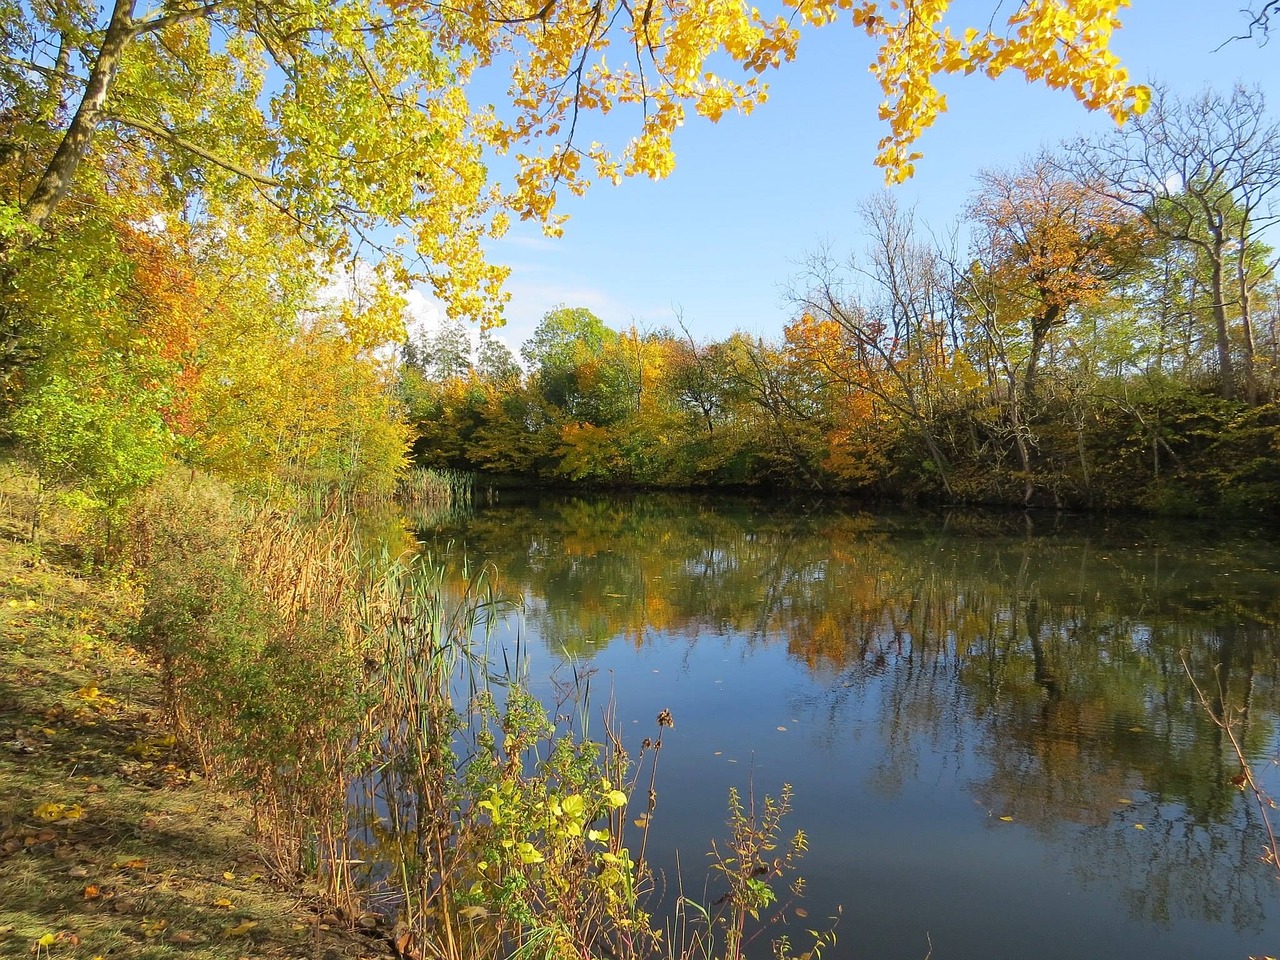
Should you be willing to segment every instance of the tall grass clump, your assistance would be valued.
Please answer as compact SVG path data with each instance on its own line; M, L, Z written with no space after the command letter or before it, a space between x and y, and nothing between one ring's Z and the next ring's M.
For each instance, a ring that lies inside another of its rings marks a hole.
M397 506L413 529L425 529L456 521L471 514L474 503L474 474L467 471L414 467L403 476L396 495Z
M359 765L351 746L368 709L358 634L349 617L349 596L361 589L365 574L350 551L350 533L339 519L304 525L284 514L262 509L250 511L237 505L228 488L209 478L168 476L150 489L133 515L133 558L143 579L145 600L135 633L139 645L159 660L167 703L181 736L196 750L208 770L244 788L252 798L258 821L281 870L293 873L307 869L320 875L334 896L350 897L337 868L345 859L345 786Z
M465 471L442 468L431 468L413 467L404 474L399 484L398 495L401 502L417 505L437 505L470 506L474 493L474 474Z

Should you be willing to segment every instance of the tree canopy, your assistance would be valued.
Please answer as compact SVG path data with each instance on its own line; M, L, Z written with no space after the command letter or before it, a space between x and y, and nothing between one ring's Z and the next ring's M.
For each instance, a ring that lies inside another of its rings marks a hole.
M40 0L0 7L0 225L10 237L44 226L67 197L107 188L127 168L139 179L135 187L197 213L208 195L238 188L285 215L292 228L337 256L376 241L402 280L405 264L421 268L452 315L495 321L504 270L486 260L480 241L504 231L509 213L538 220L553 234L561 228L557 191L584 192L592 181L639 174L662 178L673 168L672 135L690 111L715 121L729 110L751 111L768 96L761 75L795 56L801 30L842 21L869 35L878 50L872 68L886 93L880 117L890 123L877 160L891 181L909 177L918 154L910 146L946 105L933 83L934 74L1021 71L1028 79L1069 90L1089 108L1107 110L1120 121L1145 107L1146 89L1131 83L1108 46L1125 0L1036 0L1024 3L995 28L956 23L951 0L783 0L769 15L744 3L607 0L518 0L446 6L422 0L289 1L199 0L139 9L139 0ZM635 109L634 135L620 147L593 140L585 118L617 107ZM471 80L494 71L505 77L508 98L497 107L472 101ZM514 154L519 170L514 183L499 187L489 181L485 150ZM389 225L403 235L384 241L377 228Z

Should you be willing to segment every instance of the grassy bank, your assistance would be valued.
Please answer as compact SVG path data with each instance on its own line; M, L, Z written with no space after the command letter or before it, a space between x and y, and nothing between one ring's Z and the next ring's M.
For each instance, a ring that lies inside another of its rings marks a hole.
M509 608L485 571L414 553L370 552L345 514L309 519L237 501L228 486L184 470L152 483L116 523L117 548L44 524L41 543L32 541L33 484L17 471L0 482L0 679L0 956L57 958L264 957L346 960L397 953L409 960L465 960L612 957L616 960L740 960L753 928L779 922L802 885L774 892L805 847L802 832L787 843L778 830L790 797L745 805L731 796L727 858L713 846L710 868L725 889L707 905L680 897L673 917L658 922L647 912L660 883L644 859L664 730L675 724L664 709L632 760L607 706L602 739L587 737L589 679L549 708L523 686L520 650L491 647L490 618ZM810 957L831 941L831 933L815 933ZM794 955L780 934L774 956Z
M0 822L0 956L67 958L317 958L341 960L389 955L389 945L376 928L367 930L327 911L316 890L272 874L254 837L251 809L244 798L220 790L200 777L199 766L176 746L164 716L158 669L123 640L139 609L139 598L130 585L84 574L83 559L51 530L39 550L30 541L28 484L10 476L0 503Z

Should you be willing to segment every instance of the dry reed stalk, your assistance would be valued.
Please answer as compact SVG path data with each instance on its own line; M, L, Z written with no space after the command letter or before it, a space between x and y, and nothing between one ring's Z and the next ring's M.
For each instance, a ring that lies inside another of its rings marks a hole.
M1215 710L1194 678L1183 654L1182 664L1202 707L1211 720L1226 736L1241 767L1243 780L1240 784L1241 788L1248 787L1258 808L1267 838L1263 859L1280 875L1280 846L1270 818L1270 810L1275 809L1275 804L1256 781L1252 766L1237 736L1226 706L1227 700L1218 677L1219 701L1223 706L1221 717Z

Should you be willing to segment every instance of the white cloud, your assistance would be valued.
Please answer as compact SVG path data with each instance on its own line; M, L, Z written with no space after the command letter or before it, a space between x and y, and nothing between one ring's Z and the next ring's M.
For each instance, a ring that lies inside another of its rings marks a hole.
M414 338L437 331L444 320L445 312L442 304L419 288L412 288L406 295L407 304L405 314L406 326L409 337Z

